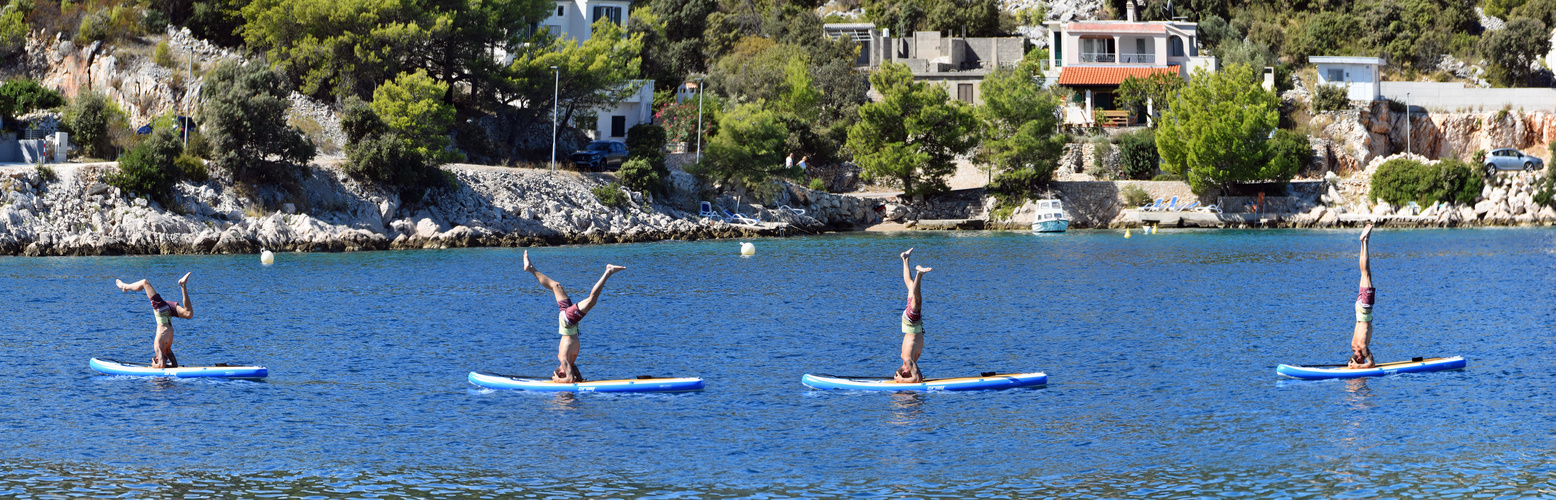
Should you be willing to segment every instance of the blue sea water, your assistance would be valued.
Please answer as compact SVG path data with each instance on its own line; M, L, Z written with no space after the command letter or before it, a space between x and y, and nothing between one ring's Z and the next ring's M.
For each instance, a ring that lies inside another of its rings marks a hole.
M624 265L582 325L582 373L593 379L647 375L704 377L707 391L671 395L548 394L482 390L465 382L469 370L543 375L556 365L556 310L550 294L519 268L521 248L278 255L272 267L252 255L76 258L0 258L6 300L0 362L0 497L261 498L718 498L730 497L1109 498L1252 497L1263 498L1556 497L1556 372L1551 354L1556 316L1556 232L1548 228L1376 231L1371 261L1378 294L1374 351L1381 361L1462 354L1467 370L1350 381L1295 381L1275 376L1278 363L1341 363L1347 357L1357 276L1356 230L1181 230L1149 235L1084 230L1059 235L995 232L852 234L755 241L758 255L743 259L734 240L531 249L536 264L581 299L608 263ZM905 295L897 252L915 246L914 263L935 268L925 279L926 376L960 376L985 371L1046 371L1051 384L1039 389L965 393L864 393L809 390L798 382L804 372L887 376L898 364L898 319ZM176 278L190 270L195 319L177 321L176 353L183 364L252 363L270 367L264 382L106 377L86 368L91 356L149 362L154 325L144 295L116 291L112 280L148 277L168 299L177 300Z

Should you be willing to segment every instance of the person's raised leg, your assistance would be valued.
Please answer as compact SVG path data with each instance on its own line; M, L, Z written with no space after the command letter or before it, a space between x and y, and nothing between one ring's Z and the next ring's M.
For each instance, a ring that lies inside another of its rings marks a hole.
M135 291L144 291L148 299L156 295L157 293L150 283L144 279L131 283L126 283L121 280L116 280L116 285L122 292Z
M570 302L570 299L563 289L561 284L551 279L539 271L531 262L528 257L527 250L523 252L523 270L530 273L535 276L541 286L552 291L557 302Z
M591 290L589 296L578 304L578 309L581 314L587 314L592 307L596 305L603 290L604 285L611 276L616 273L625 270L624 266L608 265L606 270Z
M1359 265L1360 271L1360 288L1372 288L1372 283L1370 275L1369 256L1369 251L1368 244L1373 226L1370 222L1364 229L1360 237Z

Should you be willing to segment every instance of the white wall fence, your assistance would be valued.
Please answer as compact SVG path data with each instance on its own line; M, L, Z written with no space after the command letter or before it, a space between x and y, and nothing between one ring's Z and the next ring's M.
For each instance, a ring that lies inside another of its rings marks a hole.
M1381 92L1387 98L1401 102L1407 102L1413 106L1441 112L1460 112L1493 111L1508 106L1512 109L1556 111L1556 88L1514 88L1504 89L1466 88L1460 83L1410 82L1386 82L1381 83Z

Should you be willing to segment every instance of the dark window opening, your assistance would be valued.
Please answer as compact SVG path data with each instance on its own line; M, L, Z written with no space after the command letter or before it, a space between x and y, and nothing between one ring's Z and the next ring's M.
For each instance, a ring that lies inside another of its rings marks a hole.
M626 116L612 116L611 120L610 137L621 137L626 135Z
M962 83L957 85L957 100L970 103L973 102L974 86L973 84Z

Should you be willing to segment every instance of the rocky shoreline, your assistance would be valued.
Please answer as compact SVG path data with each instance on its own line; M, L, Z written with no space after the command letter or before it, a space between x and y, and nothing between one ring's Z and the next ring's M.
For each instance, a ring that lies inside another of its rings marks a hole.
M470 165L444 166L459 187L434 190L418 203L404 203L397 194L360 184L331 165L313 165L294 186L256 188L236 185L217 171L207 183L179 182L166 208L145 198L133 198L101 181L115 163L50 165L54 179L32 166L0 166L0 254L35 256L255 253L262 250L328 252L398 249L615 243L797 235L857 228L874 217L865 200L790 187L786 197L811 215L800 215L788 210L741 210L764 220L760 225L733 224L697 216L696 182L678 171L676 179L695 188L652 201L637 193L625 192L627 203L615 208L602 205L591 190L615 179L609 175Z

